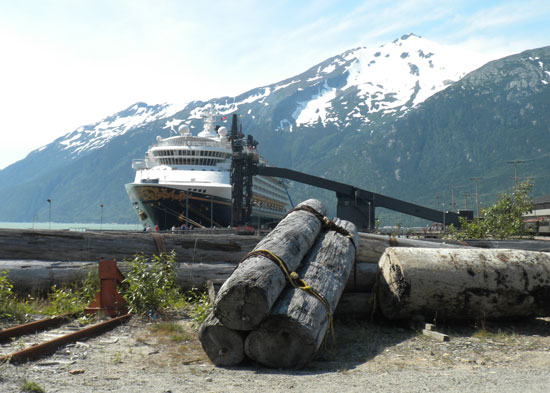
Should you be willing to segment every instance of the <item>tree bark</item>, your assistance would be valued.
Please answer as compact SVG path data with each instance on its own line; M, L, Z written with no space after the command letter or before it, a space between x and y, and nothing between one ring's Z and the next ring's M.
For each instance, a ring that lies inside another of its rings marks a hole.
M359 263L355 262L345 287L344 292L370 292L374 286L376 282L378 274L378 263Z
M449 320L501 319L534 316L550 316L550 254L538 252L502 249L456 249L388 248L380 260L380 277L378 289L378 299L383 314L390 319L403 319L422 314L426 319Z
M374 306L375 298L371 292L343 292L334 313L335 318L343 318L366 319L370 317L374 310Z
M468 244L463 244L453 241L448 242L441 241L412 239L406 238L399 238L391 236L373 234L360 232L361 244L358 250L356 260L358 262L364 262L377 263L387 247L404 247L427 248L467 248Z
M17 229L0 229L0 247L2 259L21 260L25 259L51 261L97 261L101 259L111 259L121 261L125 259L130 259L137 253L148 255L160 254L151 232L127 232L123 231L111 232L79 232L73 231ZM177 262L214 262L219 261L236 263L261 240L260 236L249 235L245 236L227 233L220 229L216 234L206 233L198 231L189 231L183 234L162 233L161 238L167 251L175 250Z
M214 315L228 328L236 330L251 330L259 324L267 315L286 284L286 277L277 263L261 255L252 255L242 261L229 278L221 287L213 307ZM289 271L293 271L298 267L304 256L313 244L322 227L321 221L313 213L303 210L298 210L290 213L267 235L257 245L254 250L268 250L283 260ZM303 202L297 206L309 206L324 216L326 212L320 201L312 199Z
M20 293L40 293L48 291L52 285L61 286L71 284L85 276L89 270L97 268L97 261L93 262L86 261L76 262L30 260L0 260L0 271L7 271L7 278L13 284L16 291ZM201 289L205 287L208 280L220 286L224 283L235 269L237 263L212 262L208 263L180 263L176 265L177 283L183 290L190 290L194 288ZM378 274L378 265L370 263L358 263L353 269L345 288L345 292L371 292ZM123 274L128 270L125 262L118 262L119 268Z
M209 359L217 366L234 366L239 364L245 359L244 344L248 332L236 331L225 327L211 312L201 325L199 332L199 338L202 346Z
M97 269L98 262L89 262L85 261L79 262L45 261L33 260L0 260L0 271L7 271L7 279L14 285L14 289L19 293L43 293L48 291L52 285L62 286L72 284L86 276L90 269ZM235 268L235 263L221 263L181 263L176 266L176 282L183 290L200 289L204 288L208 280L221 284L227 279ZM127 264L119 261L118 265L123 275L128 269Z
M320 300L301 289L287 287L273 308L268 318L255 330L250 333L245 343L245 353L252 359L268 367L281 368L303 368L313 357L321 345L330 323L330 318L337 305L351 270L356 251L349 239L334 231L326 231L321 234L298 272L305 282L319 293L327 302L328 310ZM352 233L356 233L355 225L346 221L337 220L338 224ZM360 239L355 235L356 244Z

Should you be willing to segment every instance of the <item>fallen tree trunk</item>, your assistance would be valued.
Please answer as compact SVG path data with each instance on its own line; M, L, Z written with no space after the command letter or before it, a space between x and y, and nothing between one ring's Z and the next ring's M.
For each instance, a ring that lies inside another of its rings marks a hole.
M331 319L351 270L356 251L350 239L335 231L327 231L322 233L298 271L299 276L321 296L323 300L299 288L287 288L275 304L268 317L260 326L249 334L245 342L245 353L252 359L268 367L281 368L302 368L311 360L321 345L331 323ZM352 233L356 232L355 225L347 221L335 220L338 224ZM355 242L359 240L356 235Z
M214 314L226 327L236 330L251 330L265 318L286 284L286 278L278 264L263 255L252 255L243 260L220 289L213 307ZM253 250L267 250L284 261L288 270L293 271L297 268L304 256L313 244L322 227L322 223L317 216L306 210L296 210L291 212L265 237L257 245ZM324 216L326 212L320 201L312 199L300 203L297 207L308 206Z
M469 247L465 244L460 244L454 241L449 242L421 240L417 239L401 238L390 236L359 232L361 240L356 259L357 262L364 262L377 263L387 247L404 247L427 248L452 248L452 249Z
M378 263L359 263L355 262L343 292L370 292L374 286L376 282L378 274Z
M334 312L334 316L338 318L345 318L366 319L372 316L372 315L375 310L375 298L373 293L369 292L344 292L341 296Z
M380 260L380 277L378 289L378 301L383 314L390 319L402 319L422 315L428 320L457 320L496 319L550 315L550 254L538 252L502 249L440 249L388 248Z
M66 261L97 261L101 259L111 259L121 261L125 259L130 259L137 253L142 253L148 256L160 253L157 244L154 240L153 235L158 235L166 251L174 250L176 254L176 262L199 262L210 261L237 262L261 240L260 236L228 234L215 234L187 232L183 234L173 234L169 233L157 234L149 232L127 232L123 231L111 232L80 232L72 231L17 229L0 229L0 247L2 259L22 260L26 259L35 260Z
M59 286L70 285L84 278L89 271L97 269L98 262L79 261L73 262L24 260L0 260L0 271L7 271L7 278L13 285L16 292L21 293L45 293L54 285ZM222 284L235 268L235 263L212 262L214 263L181 263L176 265L176 282L183 290L200 289L204 288L208 280ZM118 266L123 274L129 270L126 262L119 262Z
M32 260L0 260L0 271L7 271L7 278L13 284L16 291L20 293L37 293L47 291L53 285L61 286L71 284L83 278L89 270L97 268L97 261L75 261L71 262ZM219 262L214 261L201 263L180 263L176 265L177 284L184 290L189 290L194 288L203 289L209 280L216 284L222 285L235 269L237 263ZM344 292L371 292L378 274L378 265L370 263L358 263L353 269L345 288ZM119 268L123 274L128 270L126 262L118 262Z
M199 338L202 346L209 359L217 366L234 366L239 364L245 359L244 344L248 332L238 331L227 328L211 313L200 326L199 333Z

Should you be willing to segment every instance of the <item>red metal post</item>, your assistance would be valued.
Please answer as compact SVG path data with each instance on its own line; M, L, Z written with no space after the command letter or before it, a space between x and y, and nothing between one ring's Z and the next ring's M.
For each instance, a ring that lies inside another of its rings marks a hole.
M127 312L126 303L122 296L117 291L117 284L121 284L124 279L124 277L117 267L117 262L113 260L99 260L98 273L100 281L100 288L93 301L86 307L85 311L88 313L102 312L112 317L117 315L126 314Z

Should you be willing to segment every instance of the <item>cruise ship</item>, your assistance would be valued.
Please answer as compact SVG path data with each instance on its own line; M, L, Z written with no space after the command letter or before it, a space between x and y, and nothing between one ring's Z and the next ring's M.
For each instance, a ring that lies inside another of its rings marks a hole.
M144 226L161 230L200 228L224 228L232 226L232 187L230 181L232 150L227 128L214 125L218 114L210 108L203 114L204 122L203 130L196 136L192 135L187 125L178 126L179 135L166 138L157 137L156 143L148 148L144 159L134 159L131 166L135 171L135 182L124 185L131 202ZM269 177L254 176L252 191L252 206L249 226L261 228L269 226L279 221L287 211L289 204L288 194L281 180ZM247 139L242 139L242 145L253 154L257 154L255 145L247 145ZM265 162L260 158L260 164Z

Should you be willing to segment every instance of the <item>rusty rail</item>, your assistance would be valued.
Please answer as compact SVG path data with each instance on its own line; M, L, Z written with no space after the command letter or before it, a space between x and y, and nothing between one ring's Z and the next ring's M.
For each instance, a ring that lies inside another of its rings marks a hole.
M126 314L121 316L113 318L109 320L98 323L82 329L30 347L4 356L0 357L0 363L7 361L14 363L20 363L24 362L48 355L56 351L59 347L68 343L73 342L86 337L90 337L108 330L118 325L127 321L131 316L131 314Z
M13 338L33 333L50 328L56 327L64 323L73 318L75 314L69 313L54 317L46 318L39 320L30 322L1 330L0 331L0 342L6 341Z

